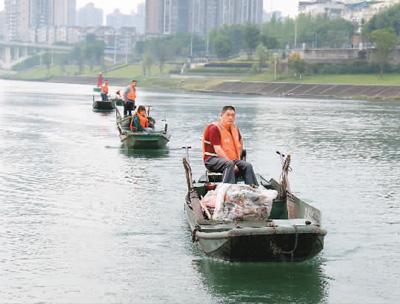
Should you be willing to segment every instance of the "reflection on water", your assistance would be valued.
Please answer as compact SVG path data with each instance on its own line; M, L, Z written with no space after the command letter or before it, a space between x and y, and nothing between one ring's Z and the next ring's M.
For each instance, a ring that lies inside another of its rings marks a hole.
M121 146L120 151L123 155L130 157L149 158L149 159L154 158L161 158L168 157L169 153L169 149L168 148L160 149L130 149L124 146Z
M324 273L319 260L315 260L311 262L303 263L230 263L205 258L200 260L195 260L193 264L195 269L198 271L202 278L203 284L213 293L222 298L224 303L246 303L250 302L267 303L291 303L291 302L308 304L317 303L323 303L326 298L328 292L329 282Z
M138 104L153 105L152 115L159 121L166 116L172 136L167 149L158 151L132 151L121 148L114 113L92 113L92 86L0 81L0 302L137 303L271 303L397 303L400 296L398 285L400 278L400 248L399 243L400 219L400 103L266 98L163 93L138 90ZM186 187L184 171L182 166L183 146L191 146L190 157L194 178L200 176L205 170L201 160L200 140L205 125L217 119L220 108L228 103L238 108L237 120L248 152L247 158L264 178L279 177L280 163L275 150L292 154L291 187L297 195L322 211L322 223L328 234L325 239L325 249L310 263L282 264L249 264L219 262L208 259L192 245L183 210Z

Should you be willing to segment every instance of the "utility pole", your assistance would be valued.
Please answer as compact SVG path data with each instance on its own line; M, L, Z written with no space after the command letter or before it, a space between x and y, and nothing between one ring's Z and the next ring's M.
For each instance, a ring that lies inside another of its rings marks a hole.
M207 32L206 43L206 56L208 59L209 55L209 32Z
M197 0L193 0L191 1L192 5L192 15L191 13L192 21L191 37L190 48L190 57L193 58L193 47L194 31L194 13L195 1Z
M116 62L116 43L117 35L118 34L114 33L114 50L113 63L115 66Z

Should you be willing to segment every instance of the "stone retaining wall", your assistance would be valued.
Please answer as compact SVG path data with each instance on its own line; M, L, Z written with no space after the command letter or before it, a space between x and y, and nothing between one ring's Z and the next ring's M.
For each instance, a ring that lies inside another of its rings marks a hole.
M284 83L252 82L242 82L236 81L234 82L225 82L214 87L210 91L219 93L236 94L250 94L270 96L291 97L304 97L337 98L342 99L359 98L364 97L374 99L383 99L400 98L400 86L366 85L346 85L324 84L306 84Z

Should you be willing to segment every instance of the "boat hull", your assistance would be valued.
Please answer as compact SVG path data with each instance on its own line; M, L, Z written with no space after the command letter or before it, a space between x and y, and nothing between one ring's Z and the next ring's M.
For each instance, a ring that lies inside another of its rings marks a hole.
M93 101L92 108L93 106L93 111L100 112L110 112L114 111L115 107L114 103L111 101Z
M312 258L318 254L323 248L326 231L314 225L307 225L305 221L302 222L297 219L292 227L289 220L285 220L286 225L282 226L282 221L275 223L274 222L266 223L262 226L256 225L253 227L247 223L243 223L243 227L239 222L230 228L229 225L203 225L196 222L193 210L186 205L186 214L192 234L192 239L203 252L208 256L215 258L231 261L251 261L280 262L284 261L297 262L304 261Z
M258 235L238 235L214 240L208 238L206 239L200 238L198 244L201 248L208 256L231 261L264 261L273 262L288 261L295 262L307 260L317 255L323 249L323 235L307 233L275 234L269 234L263 233Z
M121 99L115 99L115 104L118 106L124 106L124 101Z
M129 131L119 135L121 140L125 148L132 149L161 149L165 147L169 141L170 136L162 132L147 133L141 132L131 132Z
M205 218L200 202L200 197L205 195L201 190L204 186L200 181L192 185L186 196L185 210L186 216L192 235L192 239L203 252L210 257L231 261L262 261L269 262L292 261L303 261L313 258L324 248L324 238L327 232L320 227L321 219L320 211L301 200L291 193L287 192L287 199L283 201L279 199L274 200L270 214L267 219L254 221L216 221ZM268 181L258 175L258 179L265 188L277 190L280 185L272 179ZM189 181L193 180L189 174Z

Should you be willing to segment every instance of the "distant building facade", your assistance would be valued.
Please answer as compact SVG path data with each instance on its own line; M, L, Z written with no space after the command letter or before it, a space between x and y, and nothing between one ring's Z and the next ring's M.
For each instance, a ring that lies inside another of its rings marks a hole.
M29 27L34 28L49 27L54 25L54 0L30 0L29 11Z
M203 36L213 29L218 28L224 25L243 24L250 23L257 24L262 23L263 15L263 0L146 0L146 34L173 34L181 32L194 32Z
M0 39L4 39L5 31L5 13L4 11L0 11Z
M336 0L312 0L308 1L299 1L299 13L314 16L322 15L332 19L340 17L359 25L371 19L376 14L380 12L384 9L390 6L400 2L399 0L342 0L344 1Z
M145 24L146 34L154 35L158 35L163 34L164 16L164 0L146 0L145 15Z
M76 0L54 0L54 25L57 26L75 26L76 24Z
M128 15L124 14L121 13L119 9L115 9L113 13L107 15L106 18L106 25L114 28L118 29L122 27L134 27L134 22L135 16L132 14Z
M144 34L145 32L145 19L146 14L145 5L144 3L140 3L137 7L137 11L135 13L131 13L133 14L133 24L131 24L135 27L138 34Z
M29 22L30 10L29 12L30 4L30 0L4 0L4 6L5 10L4 12L5 24L4 28L5 32L4 36L5 40L12 41L24 41L28 39L29 26Z
M78 14L78 26L85 27L98 26L102 26L103 24L103 10L99 8L96 8L94 4L92 3L88 3L87 5L79 9Z

